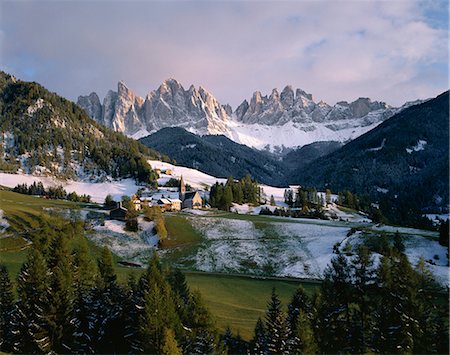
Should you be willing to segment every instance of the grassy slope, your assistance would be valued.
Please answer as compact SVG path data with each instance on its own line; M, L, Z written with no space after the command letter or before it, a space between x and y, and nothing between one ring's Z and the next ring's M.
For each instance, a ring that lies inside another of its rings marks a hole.
M274 286L286 305L299 283L294 281L257 279L248 277L232 276L202 273L187 273L187 280L190 288L200 290L220 329L224 330L228 325L247 340L251 338L254 326L258 317L264 315L266 303ZM42 208L46 207L61 208L78 208L77 204L63 201L47 200L3 190L0 190L0 206L11 225L10 234L38 228L44 223L48 222L50 217ZM0 239L0 262L6 265L13 280L15 280L22 264L26 258L28 246L26 241L21 236L11 235L5 238ZM166 247L175 248L182 245L184 250L194 246L200 240L200 236L183 216L175 215L166 215L166 219L169 236ZM135 273L137 277L144 269L135 269L116 266L116 271L120 282L125 282L130 274ZM93 255L98 256L99 248L89 241ZM310 283L304 283L304 287L311 291L315 286ZM74 240L72 245L76 245L78 240Z
M312 294L319 284L311 282L301 282L292 280L272 279L260 279L248 277L203 273L186 273L188 284L192 290L198 289L201 293L208 307L214 316L219 330L224 331L228 325L234 333L239 333L245 341L252 338L255 325L258 317L264 317L267 303L270 297L272 288L275 288L281 299L285 310L294 292L301 284L308 293Z

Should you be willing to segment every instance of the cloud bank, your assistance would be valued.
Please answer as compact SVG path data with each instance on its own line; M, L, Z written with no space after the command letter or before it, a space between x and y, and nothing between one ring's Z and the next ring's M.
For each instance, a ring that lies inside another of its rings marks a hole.
M191 84L204 86L223 103L230 103L234 108L257 89L267 94L275 87L281 89L288 84L298 87L331 104L341 100L351 101L362 96L398 105L410 100L435 96L448 88L448 1L245 1L76 1L4 1L0 2L0 67L22 79L37 81L71 100L95 90L102 98L108 89L116 89L117 81L122 80L139 95L144 96L169 77L177 78L185 87Z

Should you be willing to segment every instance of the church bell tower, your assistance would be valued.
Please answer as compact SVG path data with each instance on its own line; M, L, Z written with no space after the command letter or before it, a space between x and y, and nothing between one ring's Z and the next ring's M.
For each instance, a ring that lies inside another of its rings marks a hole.
M182 201L184 201L185 191L186 193L186 188L183 178L183 176L181 176L180 182L179 195L179 199Z

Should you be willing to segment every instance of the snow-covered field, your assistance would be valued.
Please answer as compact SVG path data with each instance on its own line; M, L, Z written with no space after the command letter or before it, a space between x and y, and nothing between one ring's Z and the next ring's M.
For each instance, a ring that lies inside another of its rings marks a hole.
M182 175L185 182L191 186L196 189L203 189L207 186L213 185L217 182L221 183L225 183L227 179L218 178L199 171L194 169L175 165L168 163L159 161L149 160L148 162L152 167L154 169L160 169L164 171L167 169L173 170L171 175L164 174L162 173L160 178L157 182L161 185L165 184L170 178L175 178L179 179Z
M62 186L68 192L75 192L78 194L85 194L90 195L93 202L103 203L105 198L109 194L111 194L115 200L120 200L121 196L126 195L130 196L136 192L139 187L133 179L126 179L115 181L100 183L96 183L80 181L65 181L50 177L41 177L25 174L16 174L0 173L0 185L13 188L19 184L25 183L29 185L35 182L41 181L45 187L52 186Z
M204 242L195 255L197 269L205 271L248 273L277 276L286 276L312 278L320 278L323 271L333 255L332 253L333 245L345 238L348 229L344 227L335 227L311 224L274 222L270 223L259 223L243 220L204 217L202 218L189 218L192 224L204 237Z
M127 261L137 262L143 264L147 262L158 244L158 236L153 233L153 222L146 222L141 216L138 221L140 230L137 232L129 232L124 230L125 224L124 222L113 220L109 220L105 221L104 226L99 225L94 227L94 231L87 236L98 245L102 246L107 245L113 252Z
M354 251L368 234L377 237L377 233L372 232L369 225L366 233L358 232L347 238L350 225L346 222L339 222L297 219L268 219L264 221L258 221L205 216L187 216L188 221L203 237L202 242L195 248L190 249L182 258L173 260L178 266L192 268L203 271L212 272L238 273L268 276L283 276L318 279L323 277L323 272L334 256L333 248L337 243L342 251L348 241L353 247ZM418 230L408 229L402 229L402 233L405 246L405 253L413 265L417 264L421 256L425 259L429 268L441 284L449 284L446 249L439 245L437 241L417 235ZM374 254L376 264L382 255Z

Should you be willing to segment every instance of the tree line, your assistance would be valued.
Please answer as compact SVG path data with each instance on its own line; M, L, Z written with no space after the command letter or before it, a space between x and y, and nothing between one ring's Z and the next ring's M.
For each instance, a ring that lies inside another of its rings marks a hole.
M229 211L233 203L241 204L246 203L256 205L260 203L262 192L257 182L248 175L244 178L236 181L231 177L228 178L225 184L216 182L215 184L211 186L209 200L210 205L221 210Z
M325 271L325 277L319 291L310 295L301 286L293 295L286 312L282 306L279 297L274 290L268 303L265 318L257 321L253 341L249 345L238 341L235 337L228 340L236 352L258 354L282 354L347 353L354 354L373 353L396 354L413 353L424 354L438 353L447 354L449 349L448 338L448 289L445 293L436 283L422 259L413 269L405 255L393 248L381 258L377 267L374 266L374 258L367 247L361 245L352 259L340 254L335 257Z
M131 274L126 285L119 284L113 265L113 258L108 248L103 248L96 262L92 256L84 239L71 251L67 237L60 235L52 240L47 250L34 247L30 251L26 261L22 266L17 279L17 299L14 295L13 288L5 266L0 266L0 348L2 352L24 353L155 353L172 355L184 353L219 353L222 345L211 317L198 292L191 292L182 273L162 266L155 252L146 270L138 280Z
M86 194L79 195L75 192L68 193L62 186L58 186L45 188L42 182L33 182L29 187L26 183L20 184L13 188L13 191L22 194L37 196L43 196L52 199L68 200L75 202L91 203L91 196Z

